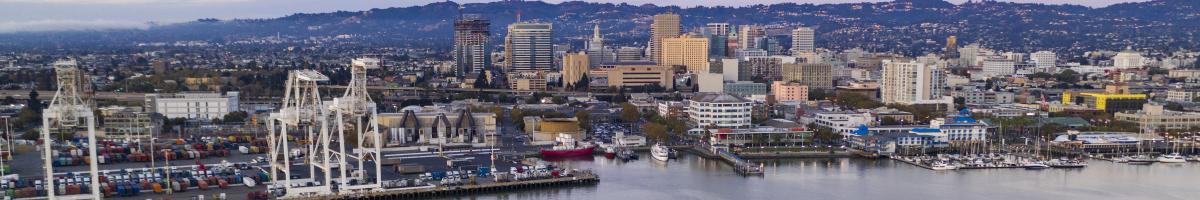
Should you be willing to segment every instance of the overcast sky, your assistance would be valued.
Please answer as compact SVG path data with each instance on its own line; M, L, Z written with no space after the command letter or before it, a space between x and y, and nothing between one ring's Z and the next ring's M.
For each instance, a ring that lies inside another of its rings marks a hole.
M67 30L117 28L145 28L148 22L171 23L206 18L230 19L235 18L263 18L278 17L294 13L331 12L341 10L355 11L375 8L402 7L425 4L445 0L0 0L0 32ZM783 2L812 3L838 3L872 1L882 0L587 0L593 2L626 2L632 4L654 3L659 5L668 4L689 7L699 5L720 5L737 6L755 4L767 4ZM1116 3L1146 0L1003 0L1017 2L1035 2L1059 4L1066 3L1097 7L1102 7ZM461 3L489 2L498 0L455 0ZM961 3L968 0L948 0L954 3ZM564 0L545 0L556 3Z

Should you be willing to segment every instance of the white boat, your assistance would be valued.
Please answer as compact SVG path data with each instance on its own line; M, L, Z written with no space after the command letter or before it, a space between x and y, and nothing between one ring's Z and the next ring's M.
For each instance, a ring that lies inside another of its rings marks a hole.
M1134 165L1148 165L1152 164L1157 161L1157 160L1145 155L1141 155L1133 157L1132 156L1129 160L1128 158L1127 164Z
M670 149L660 143L657 143L651 147L651 154L654 159L662 161L666 161L669 160Z
M953 165L951 165L945 162L939 161L932 163L931 165L931 169L936 170L953 170L957 169L957 167Z
M1027 169L1045 169L1050 168L1050 166L1041 162L1031 162L1023 165L1024 168Z
M1187 162L1184 158L1184 157L1177 153L1171 153L1173 154L1162 155L1157 158L1158 163L1159 162L1166 163L1182 163Z
M247 176L248 177L243 177L243 182L245 185L246 186L252 188L256 186L256 182L251 178Z

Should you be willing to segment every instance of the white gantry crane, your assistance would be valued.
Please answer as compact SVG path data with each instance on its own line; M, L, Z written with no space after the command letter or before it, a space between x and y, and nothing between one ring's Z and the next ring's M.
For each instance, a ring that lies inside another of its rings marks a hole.
M285 96L280 110L272 114L268 121L269 141L270 145L269 152L273 181L270 186L272 191L282 190L286 193L285 197L296 197L312 195L323 195L332 193L331 183L335 161L341 160L341 154L330 149L329 145L331 141L327 118L319 92L318 83L328 81L328 77L314 70L294 70L289 73L285 88ZM309 166L309 173L308 178L298 180L293 184L292 163L303 162ZM290 132L300 132L308 143L299 143L297 148L289 148ZM317 181L317 172L321 172L324 176L322 181ZM299 160L302 155L306 160Z
M352 193L367 190L382 188L381 175L382 169L381 162L382 138L378 130L377 114L376 105L371 99L367 91L367 70L380 68L380 60L373 58L358 58L352 60L350 67L351 79L343 97L334 98L328 106L333 121L332 125L340 141L348 135L354 137L357 144L352 153L342 154L348 158L353 158L357 163L355 170L348 175L354 177L357 183L351 183L344 174L339 180L339 192ZM368 170L366 163L369 159L374 164L374 180L367 180ZM346 150L345 142L341 142L342 146L338 147L339 152ZM339 164L346 164L350 159L341 159ZM346 172L347 166L340 166L341 172Z
M42 117L43 158L48 199L97 199L101 198L97 157L96 136L96 119L94 115L91 99L91 86L87 74L80 71L76 61L72 59L65 59L54 62L53 66L57 75L57 81L58 87L54 97L47 108L43 110ZM55 191L56 187L52 159L55 141L55 137L51 135L51 131L73 135L78 128L86 128L88 140L88 156L93 159L90 163L90 184L92 195L77 195L61 197L56 197Z

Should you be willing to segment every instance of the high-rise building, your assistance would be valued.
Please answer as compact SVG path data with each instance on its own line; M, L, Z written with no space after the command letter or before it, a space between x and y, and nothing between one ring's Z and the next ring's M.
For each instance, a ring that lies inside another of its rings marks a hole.
M1040 51L1030 54L1030 58L1032 61L1034 66L1038 68L1052 68L1056 66L1057 58L1056 54L1054 52L1046 51Z
M565 86L572 86L581 79L582 79L584 74L588 72L590 64L590 55L583 53L570 53L563 56L563 66L561 72L564 87Z
M793 54L803 52L815 52L815 30L809 27L800 27L792 30L792 50Z
M791 63L782 65L782 81L799 83L803 85L807 85L810 90L823 90L831 92L834 88L834 84L832 72L832 65L823 63Z
M890 60L882 60L882 80L880 84L881 99L883 103L889 103L912 104L926 101L943 99L944 87L944 79L942 70L935 65L929 65L915 61L901 62Z
M490 22L485 19L481 19L476 16L464 16L454 22L454 39L453 56L456 62L455 71L458 76L463 76L467 74L480 72L491 68L491 45L489 44L490 30L489 31Z
M651 40L649 43L650 56L652 61L662 64L663 55L662 55L664 39L678 37L680 34L680 15L673 13L656 14L653 18L654 22L651 26Z
M518 22L508 25L508 33L505 43L505 55L506 61L511 70L524 71L547 70L551 69L554 64L554 46L552 42L552 25L548 23L534 23Z
M644 49L637 47L621 47L616 50L616 55L615 62L625 62L642 61L646 61L643 55Z
M702 36L693 34L687 34L677 37L664 39L662 49L662 59L659 63L664 66L672 66L681 65L685 66L689 72L696 73L709 73L708 51L709 47L708 39Z
M741 25L738 29L738 47L742 49L755 48L755 44L759 37L760 38L765 37L766 33L764 28L762 26L754 25Z
M761 82L766 82L782 80L782 65L795 62L794 57L778 56L756 56L752 57L747 57L743 59L739 66L749 72L745 74L740 73L738 74L746 78L741 80L751 80Z
M807 85L797 83L780 81L774 81L771 86L771 91L773 95L775 95L776 100L781 101L804 101L808 100L808 91L809 89Z
M955 36L951 36L947 37L946 42L945 51L947 58L955 58L959 56L958 54L957 37Z
M588 66L591 67L598 66L599 64L609 62L614 62L616 57L615 53L608 48L604 46L603 38L601 37L599 25L597 23L594 28L593 36L587 44L586 52L588 56L590 65Z
M730 28L730 24L728 23L709 23L707 24L706 25L706 34L713 35L728 36L729 34Z

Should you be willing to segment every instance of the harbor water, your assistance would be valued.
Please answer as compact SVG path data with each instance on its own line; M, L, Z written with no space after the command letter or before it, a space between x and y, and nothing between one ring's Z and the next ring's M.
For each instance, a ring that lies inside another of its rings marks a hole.
M763 161L767 167L765 176L740 176L728 165L720 161L684 154L679 159L663 162L641 155L643 159L627 162L606 159L600 155L590 160L560 161L556 163L565 167L594 170L602 177L598 185L561 188L538 189L481 194L444 199L610 199L623 200L646 199L729 199L736 200L759 199L865 199L912 200L943 199L1024 200L1043 199L1050 200L1073 199L1144 199L1148 200L1193 199L1200 195L1200 163L1156 164L1145 166L1138 166L1099 160L1089 160L1089 166L1081 169L1051 169L1037 170L1015 169L991 169L935 171L887 159L834 158L824 159L798 159Z

